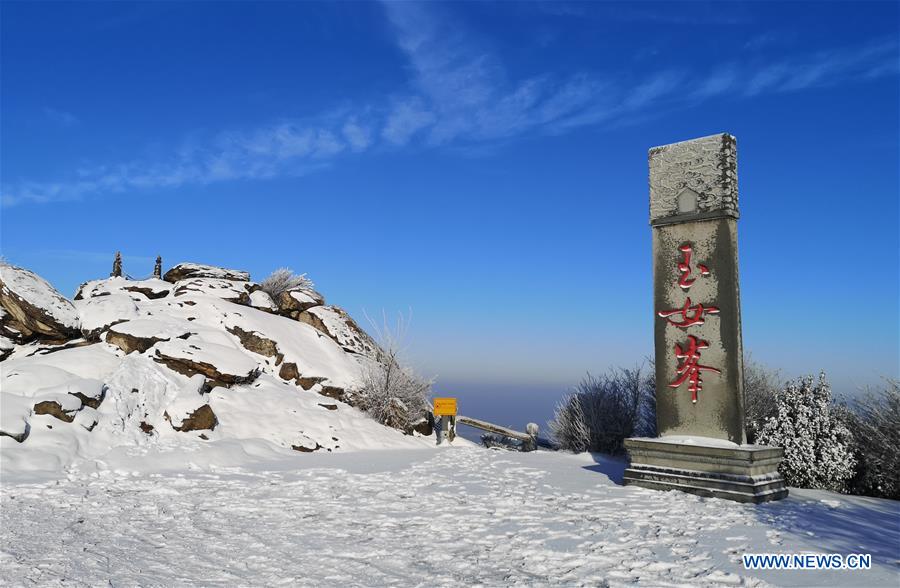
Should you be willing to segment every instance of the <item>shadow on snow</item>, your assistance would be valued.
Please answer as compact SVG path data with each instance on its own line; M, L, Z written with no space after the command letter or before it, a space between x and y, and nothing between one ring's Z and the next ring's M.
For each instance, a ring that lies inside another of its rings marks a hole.
M610 481L618 485L623 485L624 472L628 465L627 458L623 456L613 456L601 453L590 453L596 465L584 466L584 469L606 475Z
M870 553L874 562L900 567L900 502L884 499L842 495L821 491L812 491L790 488L791 495L787 499L762 505L757 511L757 516L768 525L783 532L799 535L808 541L823 538L829 549L836 549L841 554L860 553ZM783 547L789 548L787 541Z

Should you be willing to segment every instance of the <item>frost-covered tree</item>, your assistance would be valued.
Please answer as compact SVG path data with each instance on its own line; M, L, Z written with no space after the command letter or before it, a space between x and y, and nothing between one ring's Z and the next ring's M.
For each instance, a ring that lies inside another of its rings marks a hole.
M848 485L852 493L889 498L900 501L900 382L888 379L886 388L869 392L852 403L846 414L846 420L854 439L853 451L857 461L856 473Z
M599 377L588 375L558 406L550 426L551 434L560 447L576 452L587 451L616 454L624 451L624 440L629 437L655 434L655 380L644 369L638 367L633 369L615 369Z
M290 268L279 268L274 271L259 284L260 288L271 296L273 300L278 301L281 293L296 289L313 289L314 285L305 273L300 275L294 274Z
M780 372L768 368L760 363L755 361L749 355L744 357L743 366L745 422L748 443L755 443L758 431L769 418L775 416L777 409L776 397L779 389Z
M558 446L574 452L582 452L587 451L590 445L590 432L585 421L584 412L581 406L581 401L578 394L572 394L557 405L553 418L549 423L550 432L551 436Z
M831 390L823 372L816 383L811 375L789 383L776 396L777 413L769 417L758 431L756 442L763 445L784 447L784 458L779 469L788 484L795 487L815 488L844 491L848 480L852 477L856 461L852 452L853 440L852 435L832 401Z
M411 367L403 364L401 356L401 343L405 330L404 320L401 314L395 328L390 329L385 319L382 329L371 321L379 346L373 359L363 371L361 386L358 392L361 408L380 423L409 432L414 424L430 410L429 397L433 382L417 375Z

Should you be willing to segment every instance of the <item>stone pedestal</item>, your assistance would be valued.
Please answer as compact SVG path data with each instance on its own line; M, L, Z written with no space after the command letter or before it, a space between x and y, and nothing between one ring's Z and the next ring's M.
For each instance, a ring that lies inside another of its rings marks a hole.
M742 502L759 503L784 498L789 494L783 479L777 470L783 456L783 448L727 444L715 439L697 438L663 437L626 439L625 446L632 461L624 476L624 484L660 490L677 490L702 496L720 498Z
M650 215L653 248L656 399L658 439L629 439L624 442L632 463L625 475L625 483L661 490L676 490L746 502L760 502L783 498L788 492L777 469L783 455L783 449L747 445L744 418L742 348L737 235L738 213L736 139L726 133L650 149L649 155Z

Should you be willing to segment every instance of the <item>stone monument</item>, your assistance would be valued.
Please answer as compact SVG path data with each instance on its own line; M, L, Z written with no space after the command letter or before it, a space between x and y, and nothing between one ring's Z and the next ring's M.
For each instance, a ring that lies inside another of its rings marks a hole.
M157 279L162 279L162 274L161 270L162 266L162 258L158 255L155 262L153 273L153 277Z
M656 391L658 438L631 438L624 442L632 463L625 473L624 483L662 490L675 489L701 495L756 503L786 497L787 490L777 468L784 454L781 448L747 445L744 420L741 329L737 245L738 198L735 138L726 133L654 148L649 151L650 215L653 254Z

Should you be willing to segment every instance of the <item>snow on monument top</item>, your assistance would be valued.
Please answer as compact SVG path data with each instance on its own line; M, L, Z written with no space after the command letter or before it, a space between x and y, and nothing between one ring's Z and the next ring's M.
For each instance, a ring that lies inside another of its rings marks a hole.
M702 216L725 216L738 217L737 159L736 138L729 134L723 133L702 138L653 148L649 150L650 221L654 224L683 221L687 218Z

